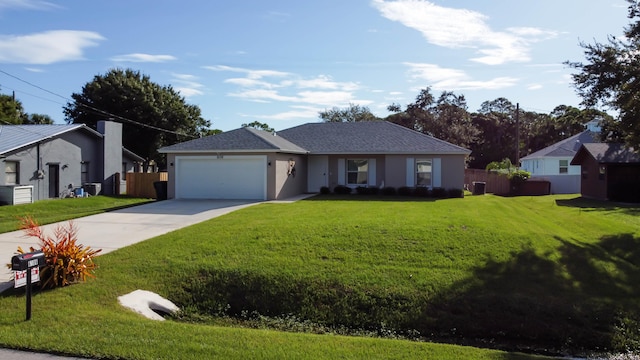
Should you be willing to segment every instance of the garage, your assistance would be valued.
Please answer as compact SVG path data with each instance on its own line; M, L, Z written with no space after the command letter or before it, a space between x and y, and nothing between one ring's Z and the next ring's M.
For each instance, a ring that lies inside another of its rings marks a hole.
M216 156L175 156L175 187L176 191L175 197L179 199L239 199L266 200L267 196L266 192L267 188L266 177L267 159L265 155L220 155Z

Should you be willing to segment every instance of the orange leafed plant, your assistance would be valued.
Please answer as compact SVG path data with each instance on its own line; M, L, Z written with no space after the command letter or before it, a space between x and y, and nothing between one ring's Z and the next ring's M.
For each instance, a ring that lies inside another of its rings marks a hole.
M53 237L45 235L42 229L37 222L30 216L26 216L21 219L20 228L24 231L27 236L39 238L41 249L44 253L46 261L46 265L41 270L40 276L43 288L52 288L69 285L81 281L85 281L87 277L95 277L94 272L98 265L93 262L93 257L101 251L101 249L95 250L77 243L77 229L72 221L69 222L67 227L60 225L55 228ZM19 246L18 253L25 253ZM32 246L29 251L36 251Z

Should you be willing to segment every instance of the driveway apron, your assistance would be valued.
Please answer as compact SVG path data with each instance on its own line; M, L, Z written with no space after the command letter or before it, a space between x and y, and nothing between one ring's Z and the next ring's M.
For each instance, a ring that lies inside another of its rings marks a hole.
M163 234L247 207L259 203L255 201L231 200L165 200L76 219L72 220L78 229L78 243L96 249L102 249L101 255ZM6 233L0 234L0 293L12 286L12 273L5 266L11 259L20 245L27 252L29 247L37 245L37 239L25 237L23 230ZM53 230L58 224L67 225L67 221L42 226L46 234L53 235Z

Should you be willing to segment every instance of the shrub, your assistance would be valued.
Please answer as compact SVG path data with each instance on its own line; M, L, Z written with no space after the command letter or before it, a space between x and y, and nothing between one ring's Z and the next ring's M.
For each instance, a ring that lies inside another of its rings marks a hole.
M398 195L405 196L409 196L413 195L413 191L412 188L405 186L403 186L397 189L399 190L397 191Z
M451 198L464 198L464 193L463 189L458 189L452 188L447 191L448 193L448 197Z
M381 190L383 195L391 196L396 195L396 189L393 187L385 187Z
M415 196L422 197L426 197L430 195L429 193L429 189L426 187L416 187L413 192L414 197Z
M441 199L447 197L447 191L445 188L439 187L434 187L431 192L432 197Z
M350 194L352 190L352 189L346 186L342 185L339 185L334 188L334 193L339 194Z
M320 193L325 195L330 193L330 191L329 187L325 186L322 186L320 189Z
M27 236L35 237L40 240L41 251L44 252L46 264L41 270L40 275L43 288L54 288L69 285L81 281L85 281L87 277L95 277L94 272L97 266L93 261L93 257L102 250L101 249L95 250L81 244L77 244L77 229L71 220L66 228L60 225L54 229L54 237L50 237L45 235L42 229L34 219L29 216L22 218L20 228L24 231ZM18 247L18 253L25 253L22 248ZM30 252L37 251L32 246Z
M531 174L528 172L524 170L517 170L507 175L509 180L512 192L513 193L518 193L522 184L530 178Z

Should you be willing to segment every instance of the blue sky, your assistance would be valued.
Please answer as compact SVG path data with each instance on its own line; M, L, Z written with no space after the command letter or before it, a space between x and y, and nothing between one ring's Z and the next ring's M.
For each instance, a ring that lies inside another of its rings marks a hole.
M63 106L74 92L80 92L87 82L113 68L132 68L150 76L152 81L178 89L189 103L200 107L204 118L212 121L212 127L227 131L253 121L263 122L278 130L304 123L319 121L318 112L335 107L346 107L350 103L369 107L378 116L387 116L386 107L393 103L405 105L413 101L421 89L431 86L434 96L445 90L465 95L470 111L476 111L482 102L504 97L526 110L548 113L558 105L579 106L580 101L571 85L571 70L561 63L567 60L582 61L585 56L579 42L604 42L609 34L619 36L627 22L627 3L623 0L602 1L590 0L483 1L471 0L334 0L312 1L276 0L188 0L178 1L156 0L69 0L61 2L34 0L0 0L0 92L10 94L14 91L28 113L48 114L58 123L64 123Z

